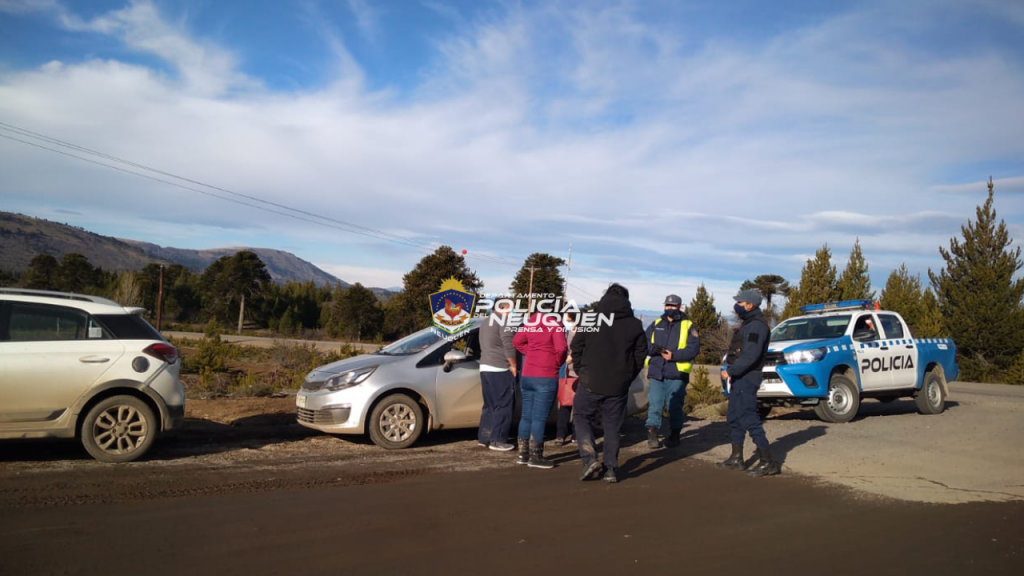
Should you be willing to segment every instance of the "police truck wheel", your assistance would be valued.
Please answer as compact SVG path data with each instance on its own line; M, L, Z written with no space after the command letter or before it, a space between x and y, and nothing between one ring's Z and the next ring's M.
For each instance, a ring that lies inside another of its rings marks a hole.
M925 375L922 387L914 396L919 414L938 414L944 412L945 398L945 394L941 378L934 372L929 372Z
M421 435L426 422L424 416L422 408L416 401L404 394L393 394L379 401L372 411L367 423L367 427L371 440L380 447L391 450L407 448L416 442Z
M821 420L833 423L843 423L851 421L856 415L859 409L860 399L856 385L847 377L836 373L829 382L828 396L820 401L815 407L815 412Z
M772 410L773 406L770 404L763 402L758 402L758 415L761 421L765 420L770 414Z

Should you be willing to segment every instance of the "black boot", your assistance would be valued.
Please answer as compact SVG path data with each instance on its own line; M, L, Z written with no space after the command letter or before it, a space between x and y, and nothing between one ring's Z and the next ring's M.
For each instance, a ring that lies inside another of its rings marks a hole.
M747 472L748 475L754 477L760 477L780 474L781 470L780 464L773 460L773 458L768 447L758 448L759 464Z
M545 459L543 453L543 442L533 442L531 441L529 445L530 452L528 464L529 467L549 469L554 467L556 465L552 461Z
M648 426L647 429L648 441L647 441L649 449L657 449L662 447L661 443L658 436L658 428L652 426Z
M680 441L681 429L673 428L670 433L669 437L665 441L665 446L672 448L680 446Z
M721 468L740 470L744 470L743 445L734 443L732 446L732 452L730 456L727 460L717 463L716 465Z
M516 460L516 464L527 465L529 462L530 457L529 452L529 443L527 439L519 438L518 441L518 455Z

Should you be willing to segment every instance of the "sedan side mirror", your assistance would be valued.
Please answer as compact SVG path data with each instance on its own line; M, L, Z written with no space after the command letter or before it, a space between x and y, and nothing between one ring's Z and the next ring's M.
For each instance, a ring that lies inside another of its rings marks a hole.
M451 350L444 355L444 359L443 372L449 372L454 364L466 361L467 357L462 351L456 350Z

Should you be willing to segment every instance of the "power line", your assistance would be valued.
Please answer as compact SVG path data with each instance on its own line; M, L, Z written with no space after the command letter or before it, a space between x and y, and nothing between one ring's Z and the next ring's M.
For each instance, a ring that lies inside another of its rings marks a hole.
M0 133L0 137L18 142L84 161L172 186L196 192L205 195L241 205L311 223L331 228L354 233L380 240L389 240L372 234L342 227L277 210L256 205L220 195L204 190L133 171L52 148L35 143L22 140ZM407 244L411 247L430 250L426 247L413 244Z
M340 225L328 227L363 235L372 238L401 244L423 250L430 251L437 248L435 244L360 225L270 201L203 182L151 167L132 161L25 129L0 121L0 130L41 141L58 146L91 155L178 180L302 215L289 214L200 189L113 165L4 134L0 136L10 140L123 172L234 203L316 224L325 225L324 223L309 219L314 218ZM479 254L466 254L471 258L497 264L520 265L517 261L504 257Z
M294 219L364 236L378 240L391 242L430 252L437 248L438 244L419 240L296 208L175 174L80 145L62 140L0 121L0 130L9 132L0 136L9 140L104 167L222 200ZM467 253L465 257L489 263L511 266L522 266L520 261L496 255ZM162 176L166 178L154 176L80 155L85 154ZM79 153L77 154L11 136L10 133L67 149ZM166 177L188 183L194 186L173 182ZM587 295L594 295L576 286L571 285ZM200 189L195 186L200 186L209 190Z

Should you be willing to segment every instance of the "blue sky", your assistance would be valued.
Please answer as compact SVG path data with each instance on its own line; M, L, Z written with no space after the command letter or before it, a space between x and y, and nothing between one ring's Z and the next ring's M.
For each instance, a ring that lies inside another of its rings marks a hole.
M795 280L804 261L827 241L840 268L859 236L877 288L904 261L916 273L942 265L938 253L983 199L989 174L997 181L997 208L1018 240L1024 232L1024 3L993 0L916 0L891 2L510 2L418 0L229 1L116 1L0 0L0 121L213 185L405 238L392 243L235 204L0 139L0 208L72 223L100 233L183 247L262 246L289 250L350 282L392 287L433 244L464 248L489 290L504 290L522 259L534 250L574 256L570 294L587 300L615 280L632 288L638 308L656 308L669 291L689 297L702 281L723 301L748 277L774 272Z

